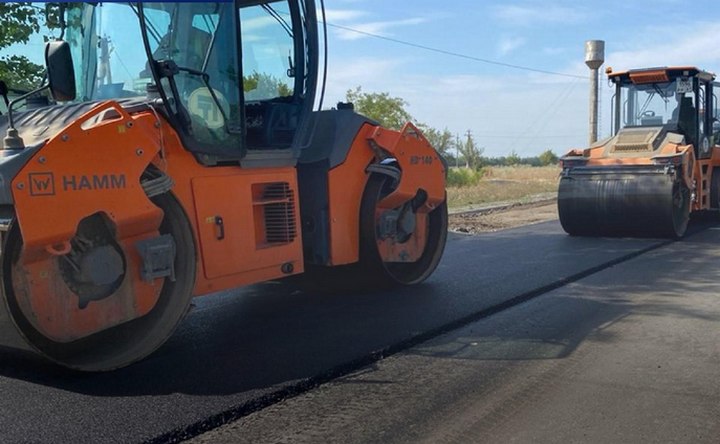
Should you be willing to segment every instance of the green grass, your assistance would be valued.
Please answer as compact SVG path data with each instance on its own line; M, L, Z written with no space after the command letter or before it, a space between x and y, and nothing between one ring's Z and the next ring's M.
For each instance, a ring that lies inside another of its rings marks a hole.
M541 167L515 166L517 167L493 167L484 169L482 173L455 171L454 170L465 170L452 168L448 176L448 203L450 208L464 207L499 202L513 201L526 199L534 195L557 191L560 170L557 166ZM458 185L464 182L457 177L466 178L465 185Z

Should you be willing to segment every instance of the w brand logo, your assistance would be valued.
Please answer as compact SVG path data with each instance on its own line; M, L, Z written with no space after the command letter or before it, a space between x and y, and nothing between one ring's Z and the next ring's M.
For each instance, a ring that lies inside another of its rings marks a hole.
M55 195L55 190L54 175L51 173L29 173L30 193L31 196L50 196Z

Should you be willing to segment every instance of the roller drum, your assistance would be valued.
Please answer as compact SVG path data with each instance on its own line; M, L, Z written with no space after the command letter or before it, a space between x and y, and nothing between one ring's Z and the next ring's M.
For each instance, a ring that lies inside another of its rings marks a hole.
M645 237L681 237L686 230L690 209L690 192L676 174L659 169L652 170L571 172L561 177L558 199L558 209L561 223L567 234L580 236Z

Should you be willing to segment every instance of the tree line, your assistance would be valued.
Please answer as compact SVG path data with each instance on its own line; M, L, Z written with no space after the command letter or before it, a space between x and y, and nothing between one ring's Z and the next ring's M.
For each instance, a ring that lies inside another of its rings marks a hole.
M406 109L408 103L400 97L394 97L387 93L371 93L363 91L360 86L346 92L346 100L354 105L356 111L376 121L385 127L398 130L407 122L413 122L417 125L434 148L448 161L449 165L479 170L487 166L513 166L517 165L544 166L557 164L559 157L549 148L539 155L530 157L521 157L513 150L507 156L493 157L483 156L484 148L478 145L471 131L467 130L464 134L453 134L447 127L441 130L416 121Z

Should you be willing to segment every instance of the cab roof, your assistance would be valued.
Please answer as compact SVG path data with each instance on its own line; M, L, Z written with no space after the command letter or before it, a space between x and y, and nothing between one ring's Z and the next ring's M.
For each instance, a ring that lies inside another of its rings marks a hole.
M608 74L609 79L615 83L632 83L636 84L669 82L681 77L697 77L705 81L712 81L716 78L714 74L691 66L677 66L673 67L662 67L635 69L626 71L614 72Z

